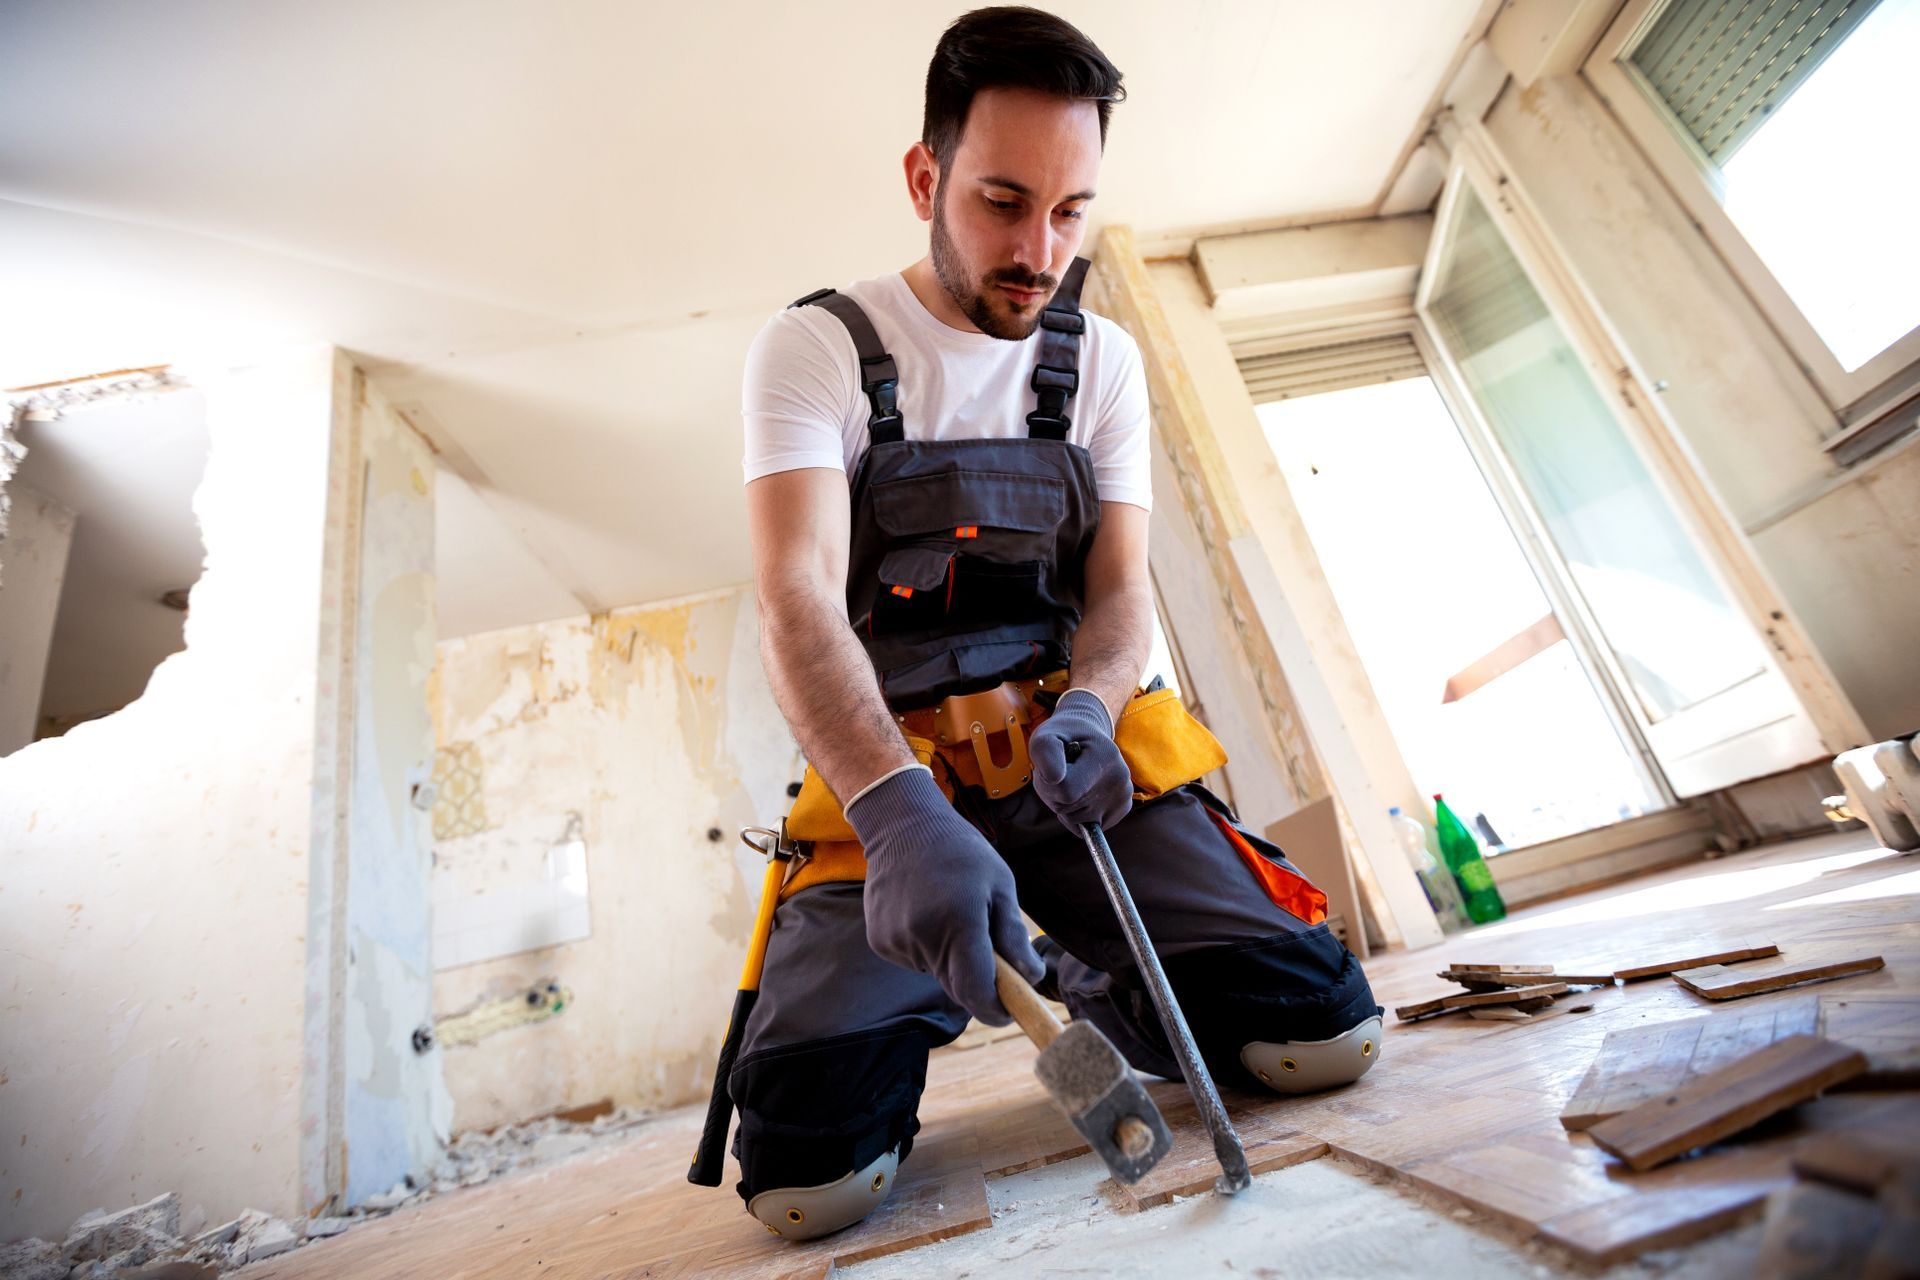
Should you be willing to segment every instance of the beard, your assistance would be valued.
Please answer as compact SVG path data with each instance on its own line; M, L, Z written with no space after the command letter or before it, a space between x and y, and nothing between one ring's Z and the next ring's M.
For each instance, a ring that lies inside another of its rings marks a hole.
M944 190L937 199L932 223L931 258L936 277L969 321L984 334L1001 340L1024 341L1038 325L1040 312L1058 285L1058 279L1046 273L1036 275L1017 268L1000 268L986 274L976 287L970 277L970 270L949 233L944 214ZM997 287L1002 284L1022 289L1044 290L1047 295L1029 318L995 311L995 302L1008 307L1011 301Z

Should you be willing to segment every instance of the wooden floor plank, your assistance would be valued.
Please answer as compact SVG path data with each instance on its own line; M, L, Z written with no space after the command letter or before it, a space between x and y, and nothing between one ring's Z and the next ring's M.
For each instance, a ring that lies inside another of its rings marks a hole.
M1633 1173L1559 1120L1610 1035L1684 1020L1731 1021L1693 1046L1749 1044L1760 1035L1743 1020L1772 1009L1880 994L1920 998L1920 899L1888 893L1832 902L1832 889L1864 888L1905 869L1896 858L1871 859L1858 836L1839 835L1789 848L1755 851L1688 866L1598 893L1517 911L1498 928L1520 933L1499 943L1473 930L1426 951L1378 956L1364 966L1380 1005L1412 1004L1435 987L1434 972L1501 955L1552 958L1554 973L1609 974L1661 956L1697 958L1709 947L1751 937L1757 921L1789 957L1824 949L1885 956L1887 970L1836 987L1709 1006L1672 982L1608 986L1578 996L1594 1010L1579 1017L1556 1016L1567 997L1528 1021L1497 1024L1453 1016L1393 1025L1376 1068L1354 1086L1303 1099L1258 1098L1227 1091L1252 1159L1286 1162L1325 1147L1336 1157L1391 1176L1600 1264L1697 1239L1759 1212L1769 1194L1792 1183L1792 1154L1823 1132L1899 1135L1920 1127L1885 1093L1834 1094L1799 1106L1758 1131L1644 1173ZM836 1264L947 1231L988 1228L985 1174L1068 1157L1084 1148L1032 1077L1033 1048L1018 1038L932 1055L916 1151L901 1169L900 1189L927 1188L940 1219L929 1224L916 1194L835 1238L796 1247L765 1233L730 1191L689 1187L683 1177L701 1120L699 1108L663 1115L608 1148L435 1198L241 1272L247 1280L520 1280L527 1276L823 1276ZM1898 1006L1828 1011L1820 1025L1830 1036L1897 1039L1904 1015ZM1169 1167L1167 1196L1206 1192L1209 1149L1184 1181ZM1179 1082L1154 1082L1154 1097L1177 1114L1185 1092ZM1780 872L1811 860L1821 866L1817 878ZM1772 1013L1781 1026L1802 1014ZM1103 1180L1090 1168L1088 1193Z
M1866 1070L1865 1056L1858 1051L1809 1034L1788 1037L1716 1070L1697 1077L1670 1092L1596 1124L1588 1131L1597 1145L1614 1154L1635 1170L1646 1170L1749 1127L1800 1102L1813 1098L1829 1085Z
M1687 953L1677 958L1662 961L1636 964L1614 970L1613 977L1624 982L1632 982L1654 977L1664 976L1683 970L1718 964L1729 964L1741 961L1779 955L1780 949L1776 944L1764 944L1731 946L1709 951Z
M1874 955L1840 959L1803 960L1791 956L1767 965L1742 965L1736 968L1716 964L1676 971L1672 976L1675 982L1698 995L1714 1000L1727 1000L1767 993L1805 984L1832 980L1878 970L1884 967L1883 957Z
M1802 1183L1779 1190L1770 1197L1754 1280L1826 1280L1830 1277L1862 1275L1875 1242L1886 1223L1887 1213L1872 1199L1847 1193L1818 1183Z
M1816 1033L1819 1025L1819 1003L1809 996L1726 1013L1618 1030L1607 1035L1588 1072L1560 1114L1562 1127L1576 1132L1677 1088L1693 1077L1718 1068L1768 1044L1791 1035Z
M1868 1070L1847 1085L1862 1088L1920 1088L1920 992L1887 991L1822 994L1819 999L1819 1034L1862 1050L1868 1056Z

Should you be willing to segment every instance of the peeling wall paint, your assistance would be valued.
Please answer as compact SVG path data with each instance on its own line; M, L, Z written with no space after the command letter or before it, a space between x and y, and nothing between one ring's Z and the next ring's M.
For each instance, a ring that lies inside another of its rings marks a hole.
M292 1218L301 1208L298 1190L311 773L332 351L298 349L240 371L209 371L192 379L205 393L212 450L194 504L208 554L186 626L186 649L161 662L142 697L121 711L0 759L0 1197L0 1240L61 1234L77 1214L179 1191L187 1216L223 1220L249 1205Z
M609 1097L618 1105L665 1106L705 1096L755 908L760 861L737 840L739 826L777 822L788 804L784 787L799 774L799 756L760 669L754 604L749 591L737 588L694 598L447 641L440 644L432 698L439 750L435 774L459 785L441 790L436 801L435 873L476 894L501 887L516 871L498 839L518 830L561 841L575 812L587 849L592 933L584 940L449 969L435 977L435 1008L443 1019L557 978L572 995L563 1013L443 1050L455 1130L494 1126Z

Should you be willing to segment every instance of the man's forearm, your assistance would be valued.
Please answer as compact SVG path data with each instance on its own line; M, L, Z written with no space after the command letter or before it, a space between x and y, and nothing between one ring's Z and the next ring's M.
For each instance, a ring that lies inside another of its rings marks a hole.
M837 602L804 588L763 592L760 601L761 653L773 692L805 756L843 804L873 781L915 759L881 695L872 666Z
M1137 685L1151 652L1153 606L1150 588L1143 583L1108 592L1088 601L1086 612L1075 635L1070 680L1072 687L1089 689L1100 697L1115 722Z

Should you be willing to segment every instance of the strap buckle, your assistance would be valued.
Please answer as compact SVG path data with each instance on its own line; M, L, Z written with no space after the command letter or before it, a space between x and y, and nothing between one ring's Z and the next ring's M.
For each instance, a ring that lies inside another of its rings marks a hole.
M1056 390L1071 396L1077 392L1078 376L1075 369L1040 364L1035 367L1031 382L1032 389L1037 392Z
M1083 314L1077 310L1070 310L1050 308L1043 310L1039 322L1043 327L1059 332L1077 335L1085 333L1085 323Z

